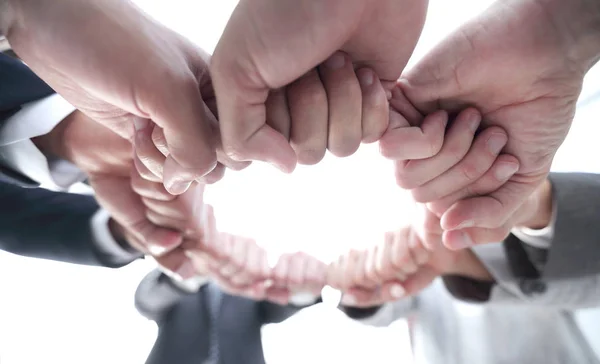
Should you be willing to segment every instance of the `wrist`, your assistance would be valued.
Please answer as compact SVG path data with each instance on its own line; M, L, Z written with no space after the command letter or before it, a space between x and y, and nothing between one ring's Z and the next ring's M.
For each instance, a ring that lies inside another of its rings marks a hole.
M553 212L553 201L552 186L548 178L546 179L542 185L534 192L534 196L530 200L537 205L533 214L530 214L528 218L514 225L517 227L526 228L536 230L544 229L551 224Z
M130 244L128 243L125 232L122 226L113 219L111 217L108 221L108 228L111 235L114 240L119 246L121 248L126 251L130 253L137 254L142 253L135 248Z

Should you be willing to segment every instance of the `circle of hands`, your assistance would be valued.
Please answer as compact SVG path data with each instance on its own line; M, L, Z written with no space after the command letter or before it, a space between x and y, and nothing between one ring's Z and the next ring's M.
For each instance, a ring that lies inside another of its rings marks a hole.
M131 244L156 258L161 266L182 276L209 273L231 292L284 302L287 294L304 290L316 292L326 284L344 291L346 300L360 306L413 293L426 285L436 276L461 272L470 251L455 249L502 240L512 227L530 218L537 205L536 192L547 176L553 156L568 132L585 73L598 57L595 38L586 33L585 22L573 21L595 4L585 0L501 0L451 34L407 72L403 72L419 38L425 19L428 1L366 0L242 0L237 6L211 58L186 39L154 21L130 3L121 0L81 1L68 0L59 3L6 1L0 23L14 50L33 70L83 113L72 124L57 129L66 142L77 135L66 154L87 173L98 200L109 212ZM273 269L266 264L265 253L251 240L216 231L211 208L202 203L203 183L213 183L222 178L226 168L239 171L258 159L290 173L297 164L317 164L328 150L339 158L353 154L362 143L379 142L384 157L394 161L397 184L411 192L422 213L419 221L388 234L369 249L349 252L328 266L302 253L282 256ZM53 29L49 40L44 29Z

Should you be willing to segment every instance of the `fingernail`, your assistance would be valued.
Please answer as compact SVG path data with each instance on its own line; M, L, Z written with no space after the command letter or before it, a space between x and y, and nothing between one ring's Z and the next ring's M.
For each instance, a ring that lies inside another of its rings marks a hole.
M507 164L508 163L503 163L498 166L495 172L495 177L496 175L497 180L502 181L509 179L510 177L516 173L519 167L518 165L513 163Z
M460 234L457 238L455 245L454 243L454 248L459 249L467 248L473 246L474 244L472 240L469 235L465 232L460 232Z
M195 268L192 262L188 260L187 260L179 267L175 273L180 277L183 279L187 279L193 277L195 274Z
M359 76L359 81L362 86L365 87L371 86L373 84L374 80L373 72L364 70Z
M459 230L467 228L473 227L475 224L474 220L466 220L457 226L453 229L451 230Z
M347 294L343 296L341 301L343 305L350 306L354 306L356 303L356 299L353 295Z
M325 63L326 67L331 68L329 69L336 70L342 68L345 64L345 59L344 55L338 52L337 52L329 58Z
M488 145L489 151L493 154L499 154L502 149L505 145L507 141L507 139L506 135L497 134L493 134L488 141Z
M471 131L476 132L479 127L481 120L478 115L478 114L473 113L473 114L471 117L470 125L469 126L471 130Z
M399 298L403 297L405 294L405 289L400 285L396 285L398 284L394 285L390 288L390 292L391 296L398 299Z
M182 194L187 191L191 184L191 182L180 181L178 182L174 182L169 185L170 186L165 186L168 192L174 195L178 195Z
M139 131L147 127L149 123L149 121L145 119L141 118L135 118L134 121L134 127L136 131Z

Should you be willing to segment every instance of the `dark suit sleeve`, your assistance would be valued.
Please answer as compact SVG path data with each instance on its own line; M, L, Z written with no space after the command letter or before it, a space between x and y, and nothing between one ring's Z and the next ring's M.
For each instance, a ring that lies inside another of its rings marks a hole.
M297 306L290 304L284 306L268 301L261 301L259 304L259 314L262 320L263 324L279 323L284 321L292 316L302 309L311 306ZM321 297L319 297L313 304L322 302Z
M0 53L0 128L4 121L18 111L21 105L43 98L50 95L55 92L49 86L38 77L24 64L20 61L4 54Z
M92 196L55 192L39 188L31 189L26 189L7 183L0 182L0 249L23 256L89 265L113 267L122 266L123 262L116 263L112 261L112 257L105 256L97 250L93 235L91 224L91 218L97 211L99 207Z

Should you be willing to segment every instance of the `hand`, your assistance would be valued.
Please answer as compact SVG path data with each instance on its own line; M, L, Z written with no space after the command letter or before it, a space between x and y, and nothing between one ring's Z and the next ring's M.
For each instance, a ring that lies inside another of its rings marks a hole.
M364 264L355 268L351 274L352 280L348 281L342 297L342 304L355 307L374 307L406 297L415 295L430 285L436 277L447 275L459 275L480 280L493 280L490 274L474 254L469 250L451 251L442 246L442 231L439 225L439 219L421 205L426 227L422 237L413 226L408 226L394 232L387 233L383 243L369 249Z
M303 252L299 252L292 254L284 254L279 258L277 263L273 269L271 276L274 284L267 290L266 295L267 299L282 305L288 304L291 296L300 293L308 293L318 297L326 283L327 273L327 265L315 258Z
M175 230L157 225L146 217L146 209L141 198L132 187L130 176L133 166L132 155L132 147L130 143L105 127L93 121L80 112L75 111L55 127L50 133L33 139L34 143L45 153L70 161L87 174L89 183L94 190L96 199L111 215L114 220L133 238L140 243L134 246L139 251L150 254L158 258L167 252L176 248L182 241L182 235Z
M341 69L348 73L350 60L355 68L370 67L378 76L387 90L391 90L413 51L424 24L427 2L422 0L405 1L389 0L335 0L326 2L310 0L242 0L236 8L213 55L211 69L220 115L220 124L224 150L234 160L259 160L268 162L290 173L294 168L298 158L283 134L267 122L268 113L265 105L270 91L316 78L315 68L338 50L348 55ZM315 88L307 87L302 91L302 98L315 101L320 106L303 110L310 119L312 111L319 111L319 119L324 118L324 110L329 110L329 124L342 129L358 124L358 104L346 104L342 102L358 90L355 84L338 90L336 95L327 94L327 105L322 91L316 92ZM329 139L327 144L340 154L346 154L353 149L335 145L337 141ZM326 86L334 79L328 79L323 81ZM329 64L338 62L331 59Z
M45 81L81 111L125 138L132 139L134 126L143 129L151 122L162 128L169 153L159 171L166 187L173 194L183 193L193 181L210 173L217 166L216 149L219 143L215 116L208 109L202 98L211 96L210 78L207 69L207 55L182 37L151 19L130 2L121 0L94 0L88 1L68 0L54 3L38 0L25 1L5 0L7 7L3 18L1 31L8 39L16 53ZM151 160L154 155L137 150L137 157L142 161Z
M553 156L567 134L574 113L584 74L593 63L599 50L595 25L600 13L597 3L585 0L567 2L556 0L517 0L498 2L479 17L464 25L438 46L401 80L400 84L409 99L424 113L439 109L458 110L469 104L483 112L484 125L496 125L505 129L509 137L504 152L514 155L520 161L520 169L501 187L482 197L477 193L469 193L474 197L455 203L442 213L442 227L453 234L468 234L468 228L503 228L522 203L544 180L548 173ZM491 240L479 240L480 236L467 236L460 245L445 235L445 244L456 247ZM439 196L421 196L420 201L431 201Z

